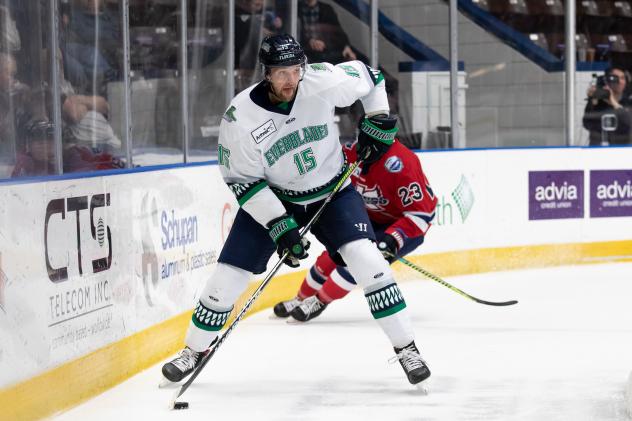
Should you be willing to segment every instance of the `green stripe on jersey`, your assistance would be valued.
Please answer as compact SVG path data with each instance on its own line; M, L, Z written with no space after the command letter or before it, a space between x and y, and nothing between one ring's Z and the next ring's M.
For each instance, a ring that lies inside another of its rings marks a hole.
M377 85L384 80L384 77L382 72L378 69L374 69L371 67L367 65L365 65L366 68L375 86L376 85Z
M294 203L298 203L322 197L325 197L328 193L332 191L335 185L335 184L329 186L324 189L309 193L305 192L297 192L288 190L284 190L272 189L279 199L290 202Z
M271 189L279 199L293 203L299 203L314 199L323 198L334 189L337 184L349 167L345 156L345 161L338 174L325 184L319 187L303 191L297 191L286 189L279 189L272 186Z
M227 185L231 190L235 196L240 206L242 206L251 198L257 193L267 186L269 184L264 180L258 180L253 182L247 183L232 183Z

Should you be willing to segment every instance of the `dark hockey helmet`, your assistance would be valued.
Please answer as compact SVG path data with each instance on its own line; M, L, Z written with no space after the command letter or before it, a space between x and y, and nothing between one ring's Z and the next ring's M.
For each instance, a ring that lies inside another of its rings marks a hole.
M266 37L262 42L259 52L259 60L262 66L267 67L279 67L299 65L305 63L306 57L303 49L299 43L289 34L281 34Z

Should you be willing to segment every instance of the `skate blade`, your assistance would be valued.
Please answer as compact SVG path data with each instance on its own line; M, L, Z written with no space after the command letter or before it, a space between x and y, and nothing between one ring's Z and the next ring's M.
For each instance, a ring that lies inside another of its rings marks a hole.
M158 386L158 388L163 389L173 388L179 385L177 384L179 383L172 382L163 376Z
M307 323L297 320L292 317L289 317L286 323L292 325L299 325Z
M273 313L268 316L268 319L273 320L283 320L287 318L277 316Z
M430 391L430 386L427 380L414 385L415 388L417 392L421 395L425 396L429 395Z

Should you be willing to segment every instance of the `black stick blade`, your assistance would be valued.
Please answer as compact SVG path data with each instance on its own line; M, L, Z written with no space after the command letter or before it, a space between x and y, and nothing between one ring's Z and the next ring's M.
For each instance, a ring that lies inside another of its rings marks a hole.
M190 408L189 407L189 403L187 402L181 401L179 402L174 402L173 407L174 410L182 410Z
M475 298L470 296L473 300L479 303L492 306L508 306L517 304L518 302L517 300L513 300L501 302L493 302Z

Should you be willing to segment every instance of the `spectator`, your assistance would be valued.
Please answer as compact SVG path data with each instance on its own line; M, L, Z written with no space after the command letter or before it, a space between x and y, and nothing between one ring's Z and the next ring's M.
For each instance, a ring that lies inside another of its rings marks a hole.
M73 145L83 146L108 153L116 154L121 152L122 142L115 134L107 118L109 111L108 101L103 96L95 95L85 95L79 94L69 80L65 77L63 57L60 53L59 72L61 79L60 85L63 126L63 139L65 147Z
M272 12L264 12L264 0L236 0L235 5L235 69L239 68L254 69L257 62L257 54L261 39L274 33L282 27L282 20Z
M63 153L64 173L94 171L103 170L124 168L124 163L110 154L97 149L76 145L65 147Z
M300 27L300 42L305 48L305 52L310 62L328 62L334 64L357 59L356 55L350 46L348 37L341 27L337 16L332 6L317 0L303 0L299 3L298 12Z
M16 162L11 175L13 177L36 176L55 174L54 124L46 120L35 119L26 123L24 148L17 153ZM122 168L122 163L111 155L85 146L75 145L64 146L63 155L63 173Z
M48 175L55 173L54 125L47 116L42 95L38 96L26 85L16 80L17 65L12 55L0 52L0 108L1 112L0 133L3 140L8 138L16 144L16 161L11 177ZM114 134L104 115L108 110L108 105L104 97L94 96L76 95L73 88L60 71L62 96L63 168L64 172L84 171L117 168L122 167L120 161L113 157L109 151L121 148L121 142Z
M15 78L17 70L17 64L12 54L8 53L0 53L0 140L4 143L8 140L15 140L9 131L13 132L14 126L13 106L16 101L12 100L14 96L24 91L25 86L21 86Z
M604 75L598 78L596 82L591 85L587 92L588 100L583 119L583 126L590 132L589 139L589 146L630 144L632 139L631 135L632 119L632 97L629 90L630 78L628 72L618 67L611 67L605 71ZM616 117L616 129L602 131L602 115L611 114Z
M121 44L120 29L117 16L114 16L111 10L105 7L105 0L71 0L71 7L68 13L62 20L64 24L63 39L61 43L64 59L66 78L81 92L95 91L103 95L106 82L119 79L119 52Z
M62 115L64 122L64 143L90 147L110 153L120 153L122 142L116 135L106 117L108 115L109 107L107 100L101 96L77 95L70 83L64 79L61 84L62 94L61 102L62 106Z
M6 6L0 5L0 51L7 52L15 52L21 50L21 39L15 21L12 17L10 11Z
M236 0L235 5L235 68L237 72L236 85L236 91L241 91L256 81L260 79L257 75L257 56L259 47L262 39L277 32L283 25L281 18L271 11L264 11L264 0Z
M18 142L21 136L20 129L24 127L25 122L29 120L35 113L35 105L32 99L32 93L30 88L16 79L17 67L17 63L13 55L7 52L0 52L0 143L2 146L2 150L12 149Z
M16 162L10 177L37 176L55 174L54 125L48 121L43 119L35 119L26 123L24 130L23 147L16 153Z
M146 78L165 78L174 77L173 75L178 68L179 46L178 28L180 15L179 8L175 3L157 2L153 0L135 1L130 3L129 15L130 25L130 65L135 77L142 76Z

